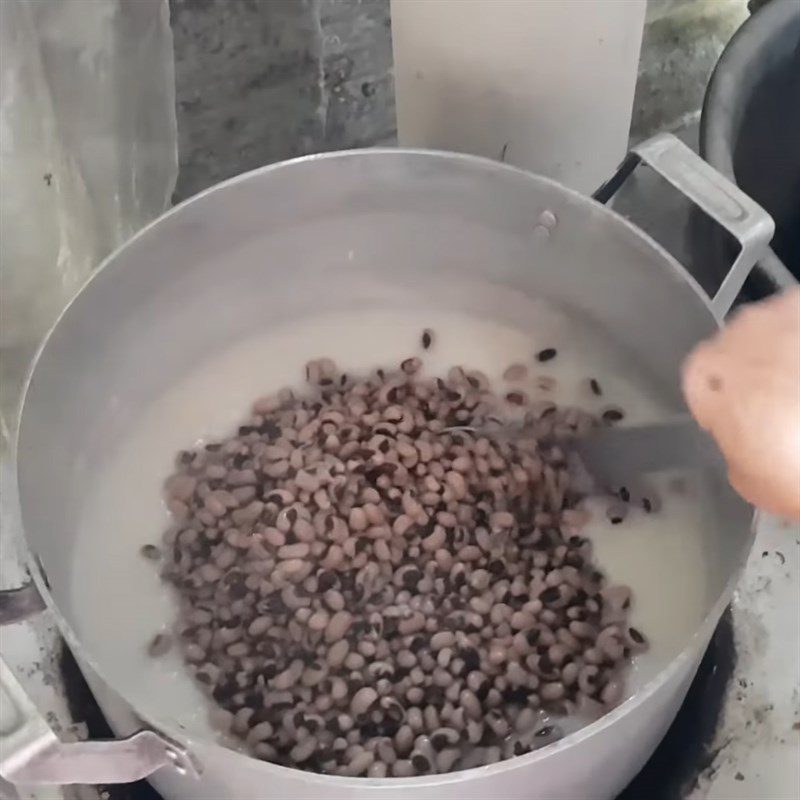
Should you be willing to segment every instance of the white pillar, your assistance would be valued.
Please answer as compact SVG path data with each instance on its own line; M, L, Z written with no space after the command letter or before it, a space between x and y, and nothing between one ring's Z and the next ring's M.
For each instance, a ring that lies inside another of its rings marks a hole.
M581 191L590 192L609 175L626 151L646 4L645 0L391 0L399 145L427 147L473 153L505 161L554 178Z

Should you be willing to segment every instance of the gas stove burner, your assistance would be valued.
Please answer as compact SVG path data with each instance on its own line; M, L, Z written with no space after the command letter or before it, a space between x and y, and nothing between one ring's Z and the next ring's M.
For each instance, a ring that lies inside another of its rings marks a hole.
M735 652L731 611L729 607L721 618L680 711L661 743L648 762L625 790L618 796L617 800L638 800L644 796L655 800L680 800L691 790L701 774L711 765L715 755L711 745L724 702L727 687L735 665ZM114 736L69 650L64 646L61 659L61 668L73 718L85 722L91 739L110 738ZM145 780L133 784L104 787L102 797L106 800L161 800L161 796Z

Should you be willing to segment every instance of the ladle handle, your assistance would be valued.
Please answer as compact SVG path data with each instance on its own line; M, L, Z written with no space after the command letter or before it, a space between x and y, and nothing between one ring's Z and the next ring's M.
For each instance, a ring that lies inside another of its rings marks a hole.
M614 175L594 193L593 198L605 204L618 190L640 163L645 163L692 201L712 219L730 233L739 244L740 250L731 268L710 301L712 312L721 321L730 309L750 271L766 249L774 233L775 225L770 215L738 187L717 171L672 134L661 133L632 148Z

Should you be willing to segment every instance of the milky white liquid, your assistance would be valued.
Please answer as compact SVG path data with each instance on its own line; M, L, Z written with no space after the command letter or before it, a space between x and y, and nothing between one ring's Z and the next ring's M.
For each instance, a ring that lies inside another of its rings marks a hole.
M530 385L518 384L532 394L597 411L610 404L624 408L628 423L652 421L664 416L665 410L620 354L596 329L582 326L551 308L537 305L526 330L458 313L423 314L411 311L369 311L313 317L274 330L218 354L181 380L142 413L111 457L101 464L84 508L73 557L71 607L80 638L108 677L142 708L200 734L207 732L207 702L186 674L177 651L157 659L146 656L146 646L156 632L170 626L176 611L170 589L159 579L157 565L142 558L138 551L144 543L158 543L169 521L162 499L162 483L172 469L176 453L205 438L226 436L233 432L255 398L287 385L300 386L306 360L323 356L333 357L341 369L351 374L395 364L413 354L423 355L427 373L443 374L455 363L481 370L500 388L502 371L514 361L531 365ZM612 526L598 514L585 531L594 541L597 562L612 582L629 584L634 592L631 622L649 637L652 648L637 659L628 682L629 694L651 678L683 648L706 612L708 603L702 542L706 513L698 490L680 496L662 489L663 510L654 515L634 510L622 525ZM557 389L546 394L534 388L534 375L550 375L557 379ZM536 364L531 355L544 347L557 347L559 356L545 364ZM420 352L420 333L425 327L435 330L435 343L425 354ZM604 396L595 398L585 387L587 377L598 379Z

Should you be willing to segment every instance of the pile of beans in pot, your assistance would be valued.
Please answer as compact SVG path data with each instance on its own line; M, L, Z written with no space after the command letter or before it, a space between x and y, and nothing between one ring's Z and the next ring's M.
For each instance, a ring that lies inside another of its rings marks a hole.
M180 453L165 490L173 519L162 548L146 545L142 554L162 560L163 577L174 585L180 598L180 622L175 637L192 674L213 701L215 723L242 740L254 757L302 769L347 776L396 777L441 773L495 762L542 747L563 734L553 719L575 715L592 719L621 700L621 672L630 654L647 646L644 637L626 623L631 591L607 586L580 531L588 516L557 441L605 423L584 411L530 398L512 384L528 377L528 367L517 363L505 371L506 393L496 394L483 374L456 366L444 377L424 376L421 357L410 357L395 369L380 369L368 376L342 374L328 358L308 363L306 391L284 391L255 401L251 415L232 437ZM486 424L523 417L525 440L481 435ZM162 632L148 646L156 657L169 648L173 638ZM420 355L434 344L432 331L423 332Z

